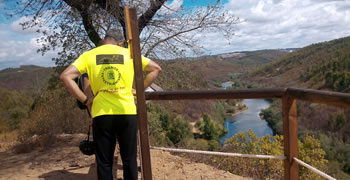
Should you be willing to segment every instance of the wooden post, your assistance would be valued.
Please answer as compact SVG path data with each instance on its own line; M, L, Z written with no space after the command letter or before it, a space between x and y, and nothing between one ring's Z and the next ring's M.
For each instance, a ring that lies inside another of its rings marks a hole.
M293 160L293 156L294 157L298 158L298 140L297 119L297 115L296 100L293 98L286 96L285 95L282 99L282 107L283 123L284 145L284 154L287 158L284 161L284 179L287 180L298 180L299 178L298 164Z
M136 88L137 106L137 114L139 129L140 138L141 154L141 161L142 179L147 180L152 180L151 162L150 155L149 141L147 121L147 115L145 99L145 94L143 73L142 68L141 55L139 33L136 10L134 7L129 9L126 5L125 10L125 15L127 24L128 32L128 38L130 43L129 45L131 49L131 54L133 58L134 63L135 79Z

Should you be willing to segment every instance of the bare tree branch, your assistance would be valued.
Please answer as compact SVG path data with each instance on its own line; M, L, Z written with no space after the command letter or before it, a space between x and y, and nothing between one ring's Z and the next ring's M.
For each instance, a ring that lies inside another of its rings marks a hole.
M83 20L83 24L86 31L90 39L90 40L95 44L96 48L101 40L101 39L97 32L96 32L94 27L92 23L92 20L91 16L86 9L85 9L80 12L80 13Z
M67 4L73 8L76 8L79 12L82 18L84 27L91 41L97 46L101 40L100 36L99 36L94 27L92 22L93 22L91 15L88 10L92 2L92 0L64 0Z
M162 6L167 0L151 0L151 4L149 8L148 8L146 12L145 12L139 17L138 21L139 31L142 32L142 31L147 24L151 21L156 13Z
M149 48L145 54L145 56L148 56L153 49L158 45L161 43L162 43L181 34L189 32L197 29L201 27L200 23L198 26L193 28L178 32L170 36L155 43Z

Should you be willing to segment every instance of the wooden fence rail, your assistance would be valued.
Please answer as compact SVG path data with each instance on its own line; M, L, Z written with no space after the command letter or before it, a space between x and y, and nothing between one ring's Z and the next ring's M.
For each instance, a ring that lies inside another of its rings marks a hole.
M316 90L295 88L258 88L256 89L250 89L228 90L208 90L186 91L173 91L151 92L146 92L146 100L185 100L208 99L258 99L281 98L284 96L288 96L297 99L314 103L318 103L337 106L339 107L350 108L350 94L336 92Z
M346 93L333 92L329 91L315 90L308 89L292 88L288 88L287 87L285 96L289 96L299 100L308 101L313 103L317 103L331 105L346 108L350 108L350 94Z
M270 88L268 89L256 89L234 90L207 90L185 91L172 91L150 92L146 92L146 99L149 100L185 100L208 99L261 99L278 98L282 98L286 92L286 88Z

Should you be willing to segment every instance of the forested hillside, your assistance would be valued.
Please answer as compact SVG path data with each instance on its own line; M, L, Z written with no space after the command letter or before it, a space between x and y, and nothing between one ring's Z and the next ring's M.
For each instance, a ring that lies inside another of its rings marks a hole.
M258 51L249 51L245 52L231 53L188 59L181 59L162 61L157 61L163 69L163 71L155 82L165 89L172 90L189 90L213 88L213 86L220 87L220 83L225 80L228 80L232 76L249 72L255 70L255 69L273 61L290 52L286 50L260 50Z
M244 79L253 82L262 86L279 87L299 87L317 89L327 89L342 92L349 92L350 80L350 37L343 38L331 41L322 43L314 44L298 50L280 58L278 60L266 65L262 68L248 74Z
M15 90L23 92L29 95L34 96L40 94L43 88L46 88L49 79L54 71L54 69L52 68L46 68L38 66L30 65L23 65L25 66L21 66L18 68L8 68L0 71L0 87L3 88L10 90Z
M314 87L320 89L329 89L334 91L343 92L350 92L350 52L346 53L342 53L336 52L336 57L331 59L327 62L323 64L316 66L312 66L308 68L305 74L300 76L300 79L305 82L309 83L309 86Z
M34 106L34 99L42 93L46 87L53 71L53 68L47 68L36 66L31 65L27 65L16 68L8 68L1 71L0 72L0 133L15 130L19 128L22 121L28 119L33 108Z
M10 91L6 89L0 87L0 133L11 131L19 128L21 121L28 118L30 113L31 107L33 103L33 98L20 92L16 91Z
M298 50L287 55L261 68L242 77L243 81L253 84L260 87L295 87L333 91L350 93L350 37L346 37L327 42L314 44ZM329 167L331 174L340 179L347 179L350 177L343 172L350 173L350 110L330 106L314 104L297 100L298 110L298 126L300 138L306 135L312 135L320 139L322 148L326 150L326 156L329 161ZM265 118L276 133L281 134L282 129L281 105L279 100L275 100L270 108L263 112Z

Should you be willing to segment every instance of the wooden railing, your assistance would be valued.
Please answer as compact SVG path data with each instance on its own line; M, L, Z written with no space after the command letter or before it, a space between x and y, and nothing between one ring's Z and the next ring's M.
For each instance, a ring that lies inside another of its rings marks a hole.
M314 103L318 103L332 105L346 108L350 108L350 94L334 92L315 90L292 88L268 88L266 89L255 89L233 90L212 90L190 91L174 91L152 92L146 93L146 100L189 100L212 99L260 99L277 98L282 99L283 132L284 138L284 154L286 158L284 161L284 179L289 180L299 179L298 164L294 159L298 157L298 140L297 117L297 110L296 99ZM148 147L140 147L143 148L150 148Z

